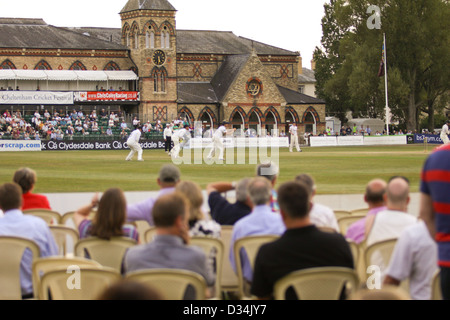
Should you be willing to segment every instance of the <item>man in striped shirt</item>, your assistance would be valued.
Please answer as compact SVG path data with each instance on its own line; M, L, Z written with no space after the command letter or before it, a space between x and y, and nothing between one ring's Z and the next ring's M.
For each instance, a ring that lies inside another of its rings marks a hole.
M432 237L436 240L438 247L438 263L441 273L441 285L442 295L444 300L450 300L450 145L443 145L445 146L437 148L427 159L422 169L420 189L421 193L420 217L426 223Z

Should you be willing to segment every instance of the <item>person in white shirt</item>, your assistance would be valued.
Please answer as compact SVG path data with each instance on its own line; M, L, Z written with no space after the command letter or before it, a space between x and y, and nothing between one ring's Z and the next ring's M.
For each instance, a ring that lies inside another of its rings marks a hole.
M214 133L212 137L212 141L213 145L211 150L207 158L211 161L212 157L216 155L216 151L218 151L219 155L219 160L224 160L224 146L222 140L223 136L228 132L228 128L226 127L230 124L229 123L224 121ZM234 132L237 129L233 129Z
M292 152L293 152L293 146L294 148L294 145L298 152L300 152L302 151L299 145L298 138L298 129L295 123L294 123L289 127L290 139L291 137L290 142L289 151Z
M185 124L183 128L176 130L172 135L172 140L174 144L174 145L173 149L168 154L174 158L178 158L179 157L179 153L182 148L189 143L191 136L189 129L189 125Z
M172 138L173 130L171 124L167 123L163 133L163 135L165 143L165 152L170 153L170 152L172 149Z
M131 150L129 154L126 159L126 161L130 161L133 157L136 152L138 153L138 161L144 161L142 157L143 151L141 146L139 142L141 135L142 131L142 127L138 126L130 135L127 140L127 144L128 146Z
M295 181L305 184L308 188L311 195L311 209L309 214L311 222L318 227L332 228L337 232L341 232L338 224L337 219L332 209L322 204L318 203L312 201L316 193L316 185L314 179L308 174L304 173L296 176Z
M446 122L443 126L440 135L440 137L444 145L445 144L450 144L449 137L448 139L449 132L449 128L450 120L446 120Z

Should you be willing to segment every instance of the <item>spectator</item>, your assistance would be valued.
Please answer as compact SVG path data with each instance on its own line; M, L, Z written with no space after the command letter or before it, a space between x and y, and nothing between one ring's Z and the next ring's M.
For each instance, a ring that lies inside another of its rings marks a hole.
M188 200L190 204L189 211L189 220L190 236L207 236L216 238L220 238L221 225L216 222L206 215L202 208L203 204L203 198L202 191L200 187L197 183L189 181L180 181L175 188L175 190L185 195Z
M74 215L74 221L80 234L80 238L85 238L90 236L94 236L99 238L108 240L113 237L128 237L139 242L139 235L136 229L133 225L126 224L126 199L122 190L118 188L111 188L106 190L99 201L97 193L92 199L91 203L79 208ZM88 218L89 214L98 206L97 212L92 220Z
M151 286L140 282L123 279L113 284L103 291L102 291L97 300L130 300L134 301L139 300L165 300L162 294L157 290Z
M384 280L384 285L390 285L399 286L401 281L409 279L409 287L410 295L413 300L431 300L432 279L437 269L437 245L431 237L425 224L423 221L418 221L417 223L407 227L400 236L397 242L391 257L389 266L386 271L386 276Z
M253 209L251 213L237 221L233 227L229 256L230 262L236 273L236 267L233 248L236 241L243 237L253 235L265 235L269 234L280 235L286 230L279 214L273 212L270 206L272 187L268 179L260 177L254 177L248 186L248 191L250 199L253 205ZM253 275L253 270L244 252L242 254L242 264L243 276L248 283L251 283Z
M112 128L110 127L108 127L106 131L106 135L111 137L113 135Z
M440 270L441 286L442 296L444 300L450 300L450 243L448 240L450 237L450 200L449 196L450 192L450 145L447 144L438 148L428 156L423 167L421 175L420 190L421 196L419 217L425 222L432 238L437 242L438 250L438 265Z
M366 228L366 223L369 217L375 216L377 213L386 209L385 196L387 184L384 180L380 179L373 179L367 184L364 196L364 200L368 205L368 212L366 216L355 222L348 227L346 235L346 238L351 240L358 244L365 240Z
M133 204L129 204L127 207L127 218L129 221L144 220L148 222L150 226L154 225L152 213L153 206L157 198L165 194L174 192L176 186L179 182L181 173L178 167L172 164L167 164L162 166L160 170L158 175L157 182L160 188L158 194L154 197L150 197L140 202Z
M272 299L274 285L276 281L293 271L309 268L332 266L354 268L353 257L349 245L343 236L339 233L322 232L311 222L309 216L311 197L307 186L299 182L285 182L278 190L280 211L286 230L281 237L273 242L262 245L256 257L254 275L251 289L251 293L261 299ZM298 299L292 292L285 299Z
M259 164L256 169L256 174L257 176L261 176L266 178L270 181L272 188L272 193L270 205L272 209L273 212L279 212L279 208L277 200L277 193L275 189L275 188L277 181L279 170L278 166L273 162L269 162L267 163Z
M248 197L247 186L251 179L249 178L245 178L237 182L216 182L208 184L206 188L211 217L217 222L222 225L233 225L240 219L248 215L252 209L252 203ZM231 203L220 194L231 190L235 190L236 198L235 202Z
M325 227L334 229L337 232L339 232L339 226L335 215L332 209L322 204L313 202L313 199L316 194L316 185L314 180L311 175L305 173L295 176L295 181L304 183L308 187L311 198L311 208L309 213L309 217L311 222L318 227Z
M409 188L409 183L404 177L392 177L388 183L386 191L385 198L387 209L378 213L376 216L369 217L367 223L366 245L369 246L374 243L393 238L398 238L403 230L409 225L416 223L417 219L408 213L408 205L410 201Z
M140 120L136 119L138 118L136 117L135 116L132 122L133 127L136 129L140 124Z
M37 177L36 172L32 169L24 167L17 170L14 174L13 178L13 182L17 183L21 187L22 193L22 210L33 209L37 209L39 208L51 210L51 207L49 203L48 199L45 195L37 194L32 193L33 190L37 181Z
M186 197L178 192L174 192L160 196L154 204L153 211L154 222L156 227L156 236L151 242L128 249L124 259L124 267L125 273L143 269L162 268L170 268L183 269L195 272L204 277L207 284L210 288L214 285L215 279L214 275L209 265L205 253L199 248L195 246L188 246L189 242L188 209L189 205ZM194 293L188 288L185 295L186 300L196 299Z
M165 152L169 154L172 149L172 138L173 130L170 124L168 123L167 123L163 133L163 137L165 142Z
M6 183L0 186L0 208L5 215L0 219L0 236L15 236L30 239L36 242L40 249L40 257L44 257L58 255L58 247L46 222L41 218L30 215L24 215L20 209L22 206L22 194L21 187L15 183ZM23 298L33 298L32 271L32 256L30 251L26 250L23 255L20 270L20 282Z

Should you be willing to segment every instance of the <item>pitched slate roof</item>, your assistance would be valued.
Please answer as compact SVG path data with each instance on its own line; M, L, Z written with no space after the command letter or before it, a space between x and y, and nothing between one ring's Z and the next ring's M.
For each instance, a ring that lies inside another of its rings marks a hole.
M277 85L278 88L280 92L283 96L288 104L325 104L324 100L312 97L296 91L291 90L287 88Z
M222 100L226 94L236 78L250 57L249 53L245 55L235 55L227 56L224 61L221 65L211 81L211 84L216 94L219 101L223 101Z
M216 95L212 85L208 82L178 82L177 87L178 98L177 103L195 104L213 104L219 102Z
M257 54L276 55L291 55L298 56L299 53L279 48L245 38L236 36L235 33L223 31L199 30L177 30L177 53L194 54L250 54L253 48Z
M5 48L28 48L51 49L67 49L112 50L126 50L126 47L114 42L104 41L95 37L90 37L66 28L57 27L46 24L44 20L40 19L0 18L0 47Z
M302 74L299 74L299 83L315 83L316 81L314 71L307 68L302 68Z
M127 4L126 4L120 12L121 13L123 13L138 10L157 10L172 11L176 11L176 9L166 0L128 0Z

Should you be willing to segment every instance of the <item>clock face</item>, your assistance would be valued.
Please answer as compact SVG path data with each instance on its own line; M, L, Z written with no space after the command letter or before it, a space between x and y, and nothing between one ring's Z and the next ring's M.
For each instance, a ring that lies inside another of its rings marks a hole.
M159 66L164 64L166 60L166 56L165 53L161 50L156 50L153 54L152 59L154 63L155 64Z

